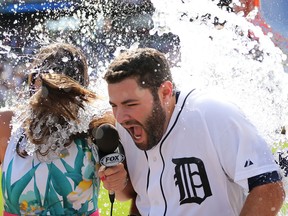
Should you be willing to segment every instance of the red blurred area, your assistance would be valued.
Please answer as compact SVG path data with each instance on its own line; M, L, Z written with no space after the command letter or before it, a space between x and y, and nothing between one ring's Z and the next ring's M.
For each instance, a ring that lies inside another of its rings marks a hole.
M252 19L249 18L247 19L255 25L261 27L262 30L264 34L272 33L273 36L271 38L275 45L281 49L287 56L288 54L288 38L279 32L278 32L271 26L267 23L264 17L261 13L261 1L259 0L240 0L241 4L241 6L235 8L235 12L243 11L245 16L247 17L250 12L255 9L257 9L258 10L256 16ZM255 38L256 39L252 32L250 32L250 36Z

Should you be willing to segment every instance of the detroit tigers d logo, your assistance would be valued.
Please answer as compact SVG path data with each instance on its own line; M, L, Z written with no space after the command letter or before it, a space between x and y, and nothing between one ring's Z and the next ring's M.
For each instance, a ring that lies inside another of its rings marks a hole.
M176 164L175 169L175 173L174 177L175 181L175 185L179 187L180 201L180 205L187 203L195 203L200 204L208 197L212 195L212 194L204 164L199 158L191 157L189 158L182 158L172 159L172 163Z

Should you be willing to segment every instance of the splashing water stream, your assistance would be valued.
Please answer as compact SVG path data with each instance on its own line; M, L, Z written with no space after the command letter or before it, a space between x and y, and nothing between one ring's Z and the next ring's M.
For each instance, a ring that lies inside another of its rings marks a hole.
M240 14L229 12L224 8L218 8L217 2L209 0L199 0L167 1L154 0L153 3L156 9L153 15L154 28L149 31L153 35L156 31L160 34L171 32L179 36L181 48L181 62L176 66L172 68L174 79L179 87L188 88L217 89L233 99L247 115L256 126L274 150L280 148L282 143L287 142L287 136L281 133L282 127L288 124L288 74L284 72L283 61L286 57L279 48L274 45L269 36L264 35L260 28L249 22ZM106 96L106 84L101 78L107 64L111 59L104 59L98 64L97 74L95 68L91 68L91 83L90 88ZM34 28L34 35L38 30L37 41L51 41L49 34L42 30L41 23ZM57 41L67 41L66 34L56 36ZM92 34L89 29L81 28L85 35ZM251 31L256 35L258 39L252 39L248 36ZM91 16L87 16L86 21L91 22ZM116 56L120 48L114 52ZM8 54L10 50L6 46ZM103 51L102 55L108 55Z
M173 4L163 1L153 1L157 9L155 15L155 23L159 24L158 28L165 30L169 29L180 37L181 45L181 63L180 67L173 68L173 74L178 86L185 88L192 88L196 87L216 91L222 91L234 101L247 115L263 135L273 150L281 149L281 145L287 141L287 135L281 134L281 130L288 122L288 90L287 86L288 80L288 74L284 72L283 61L287 58L279 48L275 46L269 37L263 34L260 28L247 21L242 15L231 13L219 8L216 4L208 0L191 0L181 4ZM251 30L260 40L254 40L248 37ZM287 179L285 179L286 185L286 194L287 192ZM221 24L214 24L216 20ZM225 21L225 25L220 25ZM288 214L283 212L284 215Z
M242 108L258 127L260 131L264 134L271 144L278 142L280 138L279 133L281 126L287 125L287 83L288 76L284 71L282 63L284 56L280 49L275 46L268 36L264 35L259 28L250 23L244 18L234 13L228 13L216 6L213 2L207 0L202 1L192 0L182 4L165 4L163 1L155 3L157 8L168 8L168 10L158 12L160 21L156 22L162 24L161 20L165 20L165 27L169 27L172 31L180 36L182 60L181 66L173 69L174 76L180 86L193 88L193 86L198 86L202 88L216 87L225 90L225 94L230 95L237 104ZM248 30L254 32L259 38L259 42L252 40L248 37ZM226 21L225 26L217 25L213 25L216 16L220 23ZM260 55L255 57L257 51Z

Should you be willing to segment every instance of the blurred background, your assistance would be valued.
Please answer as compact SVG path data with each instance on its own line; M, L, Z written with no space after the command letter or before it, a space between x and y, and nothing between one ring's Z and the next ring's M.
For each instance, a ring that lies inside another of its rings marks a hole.
M21 92L27 76L29 72L29 64L33 56L41 46L54 42L62 42L71 43L80 47L86 55L90 69L90 77L97 77L98 72L105 69L106 64L113 58L116 47L124 47L128 48L133 44L137 42L138 46L147 46L159 49L159 50L172 56L174 54L175 64L179 50L179 38L171 33L159 35L156 31L153 35L148 33L153 27L153 23L152 16L155 9L151 1L147 0L126 1L108 0L69 1L65 0L59 1L50 0L8 1L2 0L0 3L0 94L0 106L9 105L9 98L16 92Z
M41 46L54 42L63 42L72 43L82 49L88 60L90 77L97 77L99 73L103 71L112 59L117 48L128 48L136 45L142 47L146 46L156 48L167 54L170 64L175 67L181 60L180 38L172 32L160 33L156 31L151 31L154 27L153 16L155 9L153 3L149 0L87 0L83 1L77 0L31 0L27 1L0 0L0 107L13 105L12 97L24 95L27 84L27 76L29 72L30 63L34 55ZM233 8L236 3L241 6L239 10L250 21L261 28L284 53L288 56L288 0L211 0L220 7L229 6L231 12L236 12ZM109 204L105 190L101 190L104 197L103 205L109 214ZM249 15L254 9L259 9L254 17ZM288 73L288 63L287 58L284 62L286 72ZM128 206L124 206L124 210L127 216Z
M288 1L286 0L261 0L261 14L262 12L264 18L269 25L276 31L283 35L283 37L288 38L288 27L287 29L288 23L288 15L287 11L288 7Z
M128 48L134 44L156 48L163 52L168 54L172 66L177 65L181 58L180 47L180 40L178 36L170 32L160 35L158 32L148 33L154 26L152 17L155 10L153 3L149 0L91 0L85 1L73 0L62 0L58 1L52 0L31 0L27 1L1 0L0 3L0 107L7 105L9 106L11 95L20 94L22 89L26 84L27 75L29 72L29 63L37 50L42 46L49 43L58 41L72 43L78 46L83 50L87 57L90 68L91 77L97 77L98 72L104 70L106 66L113 57L116 47L124 47ZM288 54L288 12L288 0L239 0L246 15L258 6L259 11L257 15L251 22L261 27L265 33L270 35L275 45L282 49L284 53ZM220 0L218 5L234 5L232 0L225 1Z

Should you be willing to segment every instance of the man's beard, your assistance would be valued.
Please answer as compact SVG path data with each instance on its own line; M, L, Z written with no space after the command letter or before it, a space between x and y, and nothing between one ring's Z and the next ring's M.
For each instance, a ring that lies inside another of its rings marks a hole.
M166 120L166 115L164 110L161 105L159 98L157 97L154 101L151 115L148 117L143 125L143 128L147 135L147 143L143 149L144 145L140 145L139 147L136 142L137 147L141 149L142 150L149 150L151 149L158 144L162 137L164 133L164 127Z

